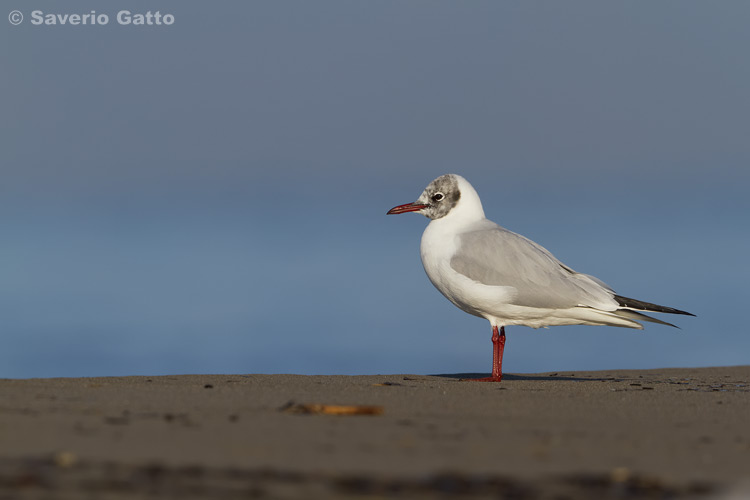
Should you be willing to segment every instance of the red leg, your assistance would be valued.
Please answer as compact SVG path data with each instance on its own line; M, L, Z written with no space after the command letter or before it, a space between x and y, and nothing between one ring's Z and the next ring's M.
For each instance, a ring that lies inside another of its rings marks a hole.
M506 337L505 338L504 326L499 329L495 326L493 326L493 333L492 337L493 349L493 355L492 374L490 377L474 379L464 379L470 381L493 382L500 382L502 379L502 361Z

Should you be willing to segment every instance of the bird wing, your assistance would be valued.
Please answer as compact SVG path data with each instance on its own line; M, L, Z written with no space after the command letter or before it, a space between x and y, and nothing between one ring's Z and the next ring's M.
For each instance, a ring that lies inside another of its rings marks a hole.
M460 274L483 285L512 287L515 291L511 304L528 307L555 309L562 309L580 306L591 307L608 311L616 310L618 306L612 290L605 284L593 277L574 271L557 260L551 253L541 246L488 220L486 220L457 235L458 243L457 249L450 262L451 268Z

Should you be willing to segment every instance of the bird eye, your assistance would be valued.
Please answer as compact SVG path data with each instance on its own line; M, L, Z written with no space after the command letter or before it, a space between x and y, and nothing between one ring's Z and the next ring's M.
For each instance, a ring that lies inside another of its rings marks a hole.
M444 197L443 193L438 192L431 197L432 200L436 202L442 201L444 198Z

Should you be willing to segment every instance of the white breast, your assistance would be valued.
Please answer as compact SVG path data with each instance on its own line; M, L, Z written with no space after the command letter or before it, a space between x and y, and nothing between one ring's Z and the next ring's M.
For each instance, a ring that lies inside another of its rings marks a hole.
M438 290L455 305L467 313L488 319L492 322L498 312L515 297L515 289L511 287L483 285L458 273L450 266L450 262L457 248L457 224L447 218L432 221L423 233L421 244L421 257L424 268L429 279Z

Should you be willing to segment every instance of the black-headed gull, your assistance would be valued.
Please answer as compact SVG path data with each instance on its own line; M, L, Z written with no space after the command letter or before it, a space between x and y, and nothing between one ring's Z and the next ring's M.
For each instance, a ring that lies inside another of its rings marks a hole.
M502 359L505 342L504 326L521 325L536 328L560 325L605 325L643 329L638 320L673 325L641 313L640 311L693 315L687 312L617 295L609 286L592 276L576 272L558 260L543 247L486 219L479 196L469 182L459 175L448 174L437 178L428 185L417 201L392 208L387 214L417 212L431 219L421 239L421 257L424 268L432 284L455 305L467 313L487 319L492 327L493 356L492 375L479 381L500 381L502 377Z

